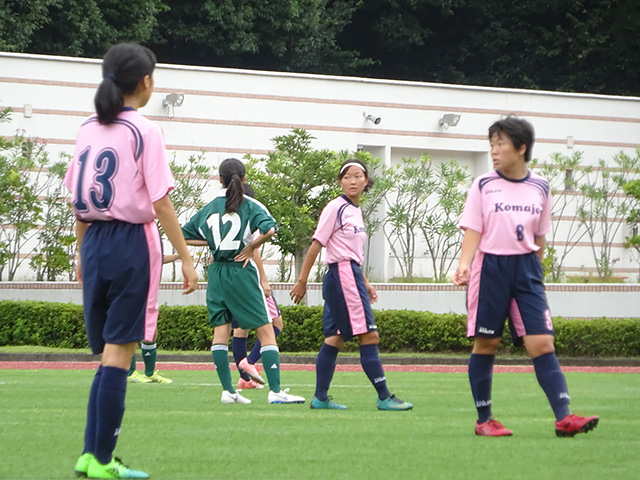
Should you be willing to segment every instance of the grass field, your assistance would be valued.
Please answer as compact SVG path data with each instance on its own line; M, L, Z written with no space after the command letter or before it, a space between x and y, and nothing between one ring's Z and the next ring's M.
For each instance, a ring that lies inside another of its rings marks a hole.
M638 479L640 466L640 378L637 374L567 373L574 411L601 416L600 426L593 432L567 440L555 437L552 412L533 374L501 373L494 376L494 414L516 433L510 438L481 438L473 435L474 410L465 374L389 372L387 376L393 392L416 405L410 412L378 412L375 407L375 392L362 372L336 372L331 392L336 400L349 406L347 411L311 411L307 405L267 405L265 390L244 392L254 402L250 405L222 405L219 400L221 391L216 374L210 371L171 371L172 385L129 385L127 409L116 453L129 465L149 472L153 479L555 479ZM74 462L81 453L87 396L93 372L89 370L0 370L0 479L71 479ZM314 372L284 371L282 384L309 399L313 396Z

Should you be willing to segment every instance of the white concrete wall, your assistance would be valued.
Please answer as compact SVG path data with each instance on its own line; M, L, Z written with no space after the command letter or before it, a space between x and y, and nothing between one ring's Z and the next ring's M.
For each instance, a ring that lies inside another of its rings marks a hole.
M627 318L640 316L640 285L597 284L577 285L552 284L547 286L547 295L552 315L570 318ZM466 314L465 299L466 290L449 284L375 284L380 299L372 308L377 309L400 309L446 313ZM78 283L60 282L51 283L45 282L0 282L0 300L23 300L46 301L82 304L82 291ZM198 290L190 295L181 295L181 285L172 283L162 283L159 295L159 304L174 305L206 305L206 283L201 283ZM293 305L288 294L294 284L274 283L272 286L275 298L280 305ZM309 284L307 294L308 305L322 305L321 284Z
M159 65L154 75L156 88L150 102L141 112L160 124L164 131L168 150L180 159L203 150L207 153L207 161L216 166L227 156L264 155L273 147L271 138L288 133L294 127L307 129L317 138L312 147L354 151L360 147L379 156L389 165L403 157L430 153L436 160L455 159L466 165L474 176L490 170L486 129L501 116L514 112L534 123L537 136L533 154L543 162L553 152L585 151L585 164L595 165L599 158L609 160L620 151L633 155L640 142L640 98L545 92L313 75L170 65ZM0 53L0 106L14 109L12 123L0 124L0 135L9 136L22 129L27 136L43 138L54 159L58 152L72 152L76 132L83 119L93 112L93 96L101 77L99 60L4 53ZM388 247L380 233L373 241L375 251L370 260L375 278L387 279L398 274ZM637 278L638 265L627 251L618 246L612 257L622 259L614 265L614 274ZM594 265L588 244L582 244L571 254L569 269L589 271ZM175 109L173 118L169 118L161 100L170 92L185 93L184 105ZM443 129L437 121L446 113L461 114L458 126ZM419 260L417 275L428 276L430 267L428 261ZM363 111L381 117L381 123L377 126L363 118ZM625 226L615 238L620 245L629 233ZM270 261L267 272L273 277L276 268ZM33 111L31 118L24 115L27 104ZM576 143L571 148L566 144L570 135Z

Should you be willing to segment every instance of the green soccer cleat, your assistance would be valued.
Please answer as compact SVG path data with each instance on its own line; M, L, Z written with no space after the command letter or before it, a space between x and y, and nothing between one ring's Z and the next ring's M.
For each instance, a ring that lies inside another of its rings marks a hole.
M315 395L311 402L310 407L312 409L319 409L342 410L346 410L347 406L335 403L330 396L327 401L319 401Z
M377 406L378 410L391 411L404 411L409 410L413 408L413 404L403 401L398 398L394 395L391 396L383 400L377 398Z
M149 382L154 383L169 384L173 382L172 380L160 375L158 370L157 372L157 370L150 376L146 376L146 374L144 375L145 379L149 379Z
M151 383L152 381L150 378L143 374L135 370L132 374L127 377L127 382L130 383Z
M76 464L74 470L75 475L78 477L87 477L87 473L89 464L94 457L91 453L85 453L81 455Z
M115 457L108 464L102 465L94 456L89 463L87 474L88 478L101 479L148 479L149 475L144 472L131 469L123 464L119 458Z

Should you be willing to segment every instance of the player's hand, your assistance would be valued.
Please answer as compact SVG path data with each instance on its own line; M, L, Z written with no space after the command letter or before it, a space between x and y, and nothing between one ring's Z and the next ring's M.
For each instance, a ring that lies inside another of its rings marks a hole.
M189 294L193 292L197 289L198 285L198 277L195 269L192 264L187 264L183 262L182 265L182 271L184 279L184 286L183 295Z
M253 257L254 252L255 248L250 244L249 244L237 255L234 257L234 261L239 262L244 262L243 267L244 269L248 263Z
M458 268L454 274L453 279L453 283L458 286L467 285L470 277L470 270L469 266L461 264Z
M269 283L266 279L262 279L260 282L265 295L267 298L271 296L272 295L272 291L271 287Z
M365 285L369 294L371 304L376 303L378 299L377 293L375 287L370 284L367 281L366 285Z
M306 283L302 282L303 281L298 280L290 292L290 297L295 304L299 304L305 295L307 287Z

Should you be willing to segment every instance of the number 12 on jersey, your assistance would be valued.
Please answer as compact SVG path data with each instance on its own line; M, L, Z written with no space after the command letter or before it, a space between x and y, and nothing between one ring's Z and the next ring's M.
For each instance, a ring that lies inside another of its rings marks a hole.
M229 230L221 240L220 221L220 215L218 212L213 214L207 218L207 223L212 233L215 245L218 247L218 250L228 250L233 251L238 249L241 244L240 240L236 240L236 237L240 231L242 222L239 215L235 212L231 213L226 213L222 215L222 224L231 223Z

